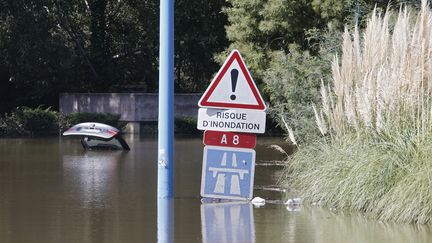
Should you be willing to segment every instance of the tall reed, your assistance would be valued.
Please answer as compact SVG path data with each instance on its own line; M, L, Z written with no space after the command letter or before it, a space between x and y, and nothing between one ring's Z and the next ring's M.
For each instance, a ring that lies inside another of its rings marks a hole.
M361 130L365 128L379 131L385 127L408 125L419 135L425 135L432 131L432 108L431 104L432 88L432 15L431 11L426 0L422 0L422 6L417 16L413 16L406 8L401 8L397 16L389 10L382 16L374 10L366 28L361 35L357 27L350 31L346 28L343 36L342 53L340 59L335 56L332 67L333 84L325 86L323 82L321 89L322 106L320 110L314 109L317 123L322 133L332 132L339 135ZM390 20L396 18L392 25Z

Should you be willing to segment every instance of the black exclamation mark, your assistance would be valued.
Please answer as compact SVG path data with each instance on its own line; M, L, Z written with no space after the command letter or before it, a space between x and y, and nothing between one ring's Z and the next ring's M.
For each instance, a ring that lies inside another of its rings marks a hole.
M236 69L232 69L231 72L231 78L232 88L232 92L235 93L237 83L238 75L238 70ZM236 99L236 95L234 94L233 93L230 97L231 100L235 100Z

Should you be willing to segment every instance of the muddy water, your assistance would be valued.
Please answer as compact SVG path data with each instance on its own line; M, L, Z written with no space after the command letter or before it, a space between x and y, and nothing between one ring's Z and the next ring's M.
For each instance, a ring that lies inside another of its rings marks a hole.
M128 152L114 151L83 151L79 141L72 139L53 138L45 139L0 139L0 242L83 242L157 242L158 237L157 220L156 180L157 169L156 162L157 141L150 138L126 137L132 149ZM258 209L248 203L234 202L212 203L201 203L199 195L200 187L202 153L203 147L200 139L176 139L175 180L175 198L172 202L172 229L168 238L176 242L394 242L432 242L432 228L425 226L405 225L377 222L361 216L345 215L324 209L310 207L288 208L280 204L268 204ZM268 190L255 189L255 195L276 200L284 199L282 193L270 190L280 176L280 167L268 166L273 160L282 159L282 155L266 147L271 144L283 144L277 139L258 138L257 153L257 160L266 162L256 166L255 185L259 188L264 187Z

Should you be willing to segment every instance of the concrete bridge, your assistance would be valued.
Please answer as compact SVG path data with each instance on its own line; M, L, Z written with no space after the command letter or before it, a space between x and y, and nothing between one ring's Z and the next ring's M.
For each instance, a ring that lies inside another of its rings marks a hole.
M60 112L67 114L81 112L86 112L97 113L104 112L108 113L119 114L121 121L125 121L129 123L128 128L129 132L139 132L139 126L140 122L154 122L158 120L158 94L152 93L61 93L59 100L59 106ZM174 116L177 118L182 117L191 117L196 118L198 113L198 102L202 94L196 93L191 93L189 94L175 94L174 108L175 112Z

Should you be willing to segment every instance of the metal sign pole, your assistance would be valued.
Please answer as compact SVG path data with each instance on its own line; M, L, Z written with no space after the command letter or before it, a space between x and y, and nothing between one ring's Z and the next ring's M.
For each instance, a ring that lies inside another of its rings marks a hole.
M173 77L174 71L174 0L160 0L160 18L159 73L159 98L158 143L158 167L157 212L157 234L158 242L173 242L174 228L174 214L172 198L173 198L174 164L173 158L174 153L173 149L174 137L174 81Z
M158 133L158 198L171 198L173 195L173 162L174 118L174 82L173 78L174 70L174 45L173 41L174 35L174 0L160 0L160 48L159 85L159 110Z

